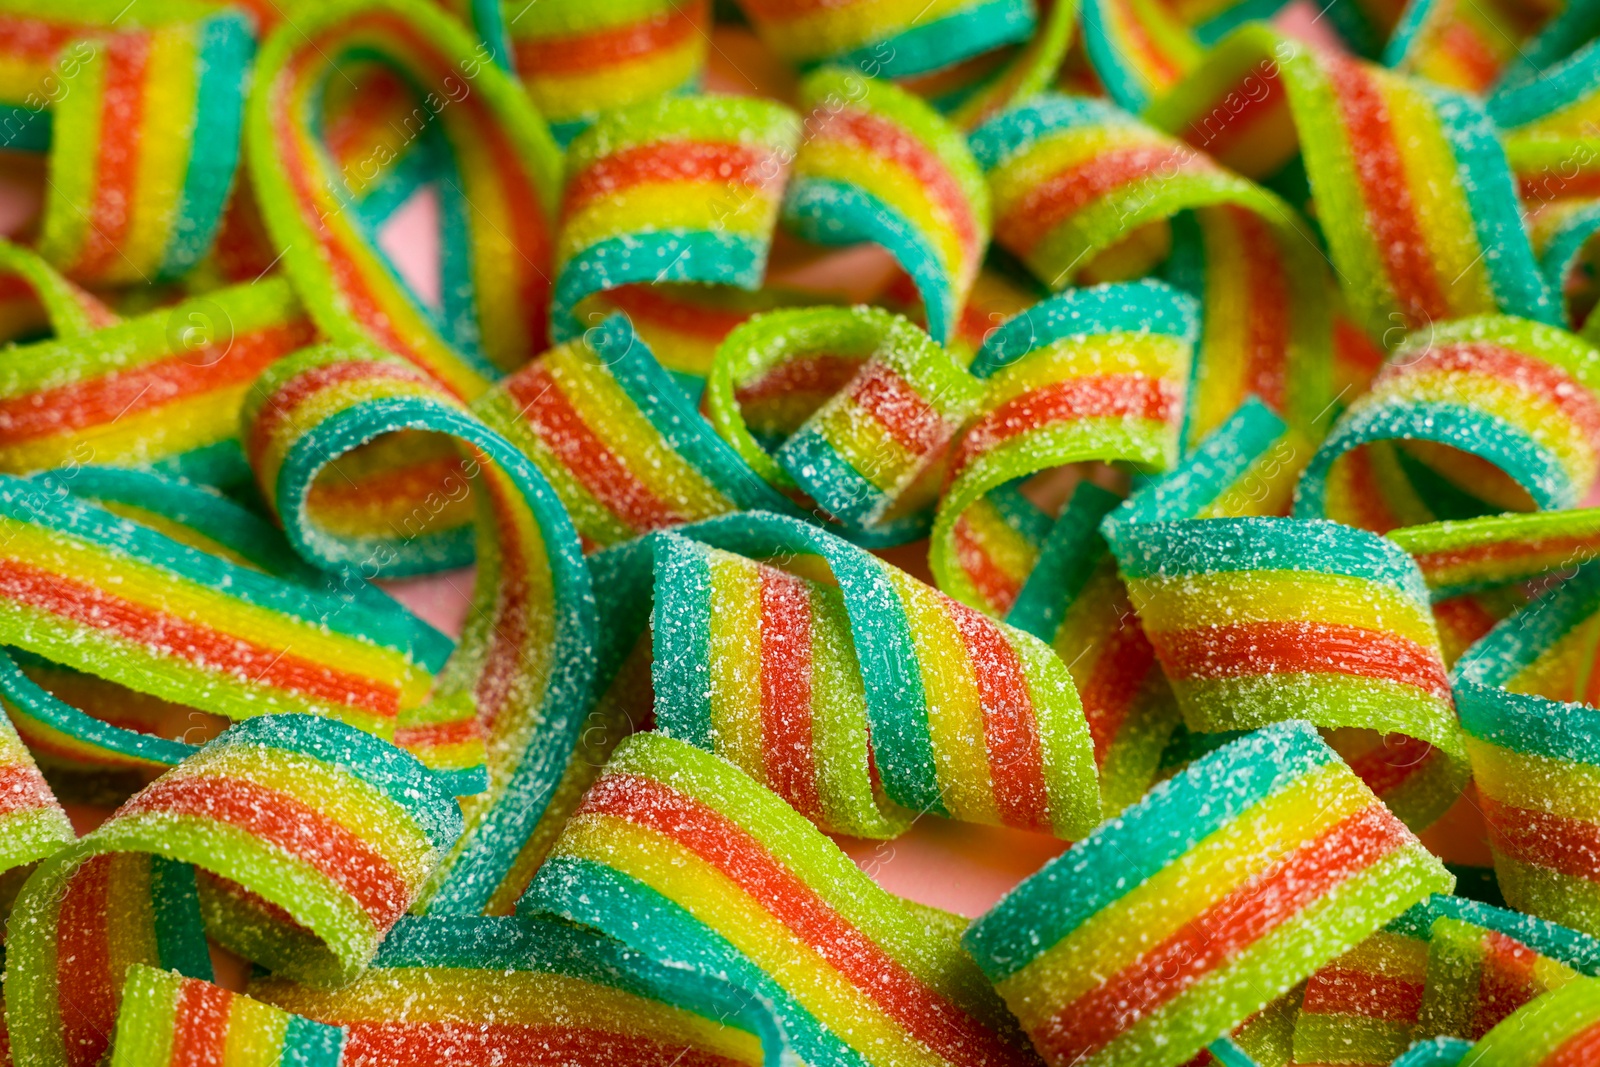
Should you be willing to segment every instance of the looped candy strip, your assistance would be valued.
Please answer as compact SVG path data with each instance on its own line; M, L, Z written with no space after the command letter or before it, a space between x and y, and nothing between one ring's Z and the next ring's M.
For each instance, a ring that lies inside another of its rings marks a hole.
M1168 1067L1187 1062L1219 1033L1225 1033L1431 892L1448 892L1454 880L1306 723L1292 722L1268 726L1197 761L1032 876L968 929L963 941L1051 1065L1131 1063Z
M991 494L1019 479L1074 462L1121 460L1159 470L1176 461L1193 349L1198 334L1197 305L1191 298L1161 283L1145 282L1060 292L1007 321L987 339L971 368L986 384L981 409L956 444L933 528L930 563L941 588L958 600L998 616L1010 607L1037 558L1037 547L1019 541Z
M317 989L273 976L255 980L249 993L274 1006L344 1028L343 1067L381 1067L397 1063L624 1062L635 1067L782 1067L787 1043L768 1007L706 975L657 963L611 939L572 925L541 917L405 918L395 925L369 969L357 981L335 990Z
M602 932L659 964L716 977L771 1004L794 1053L806 1063L989 1065L1035 1062L1023 1038L958 941L965 919L890 896L786 803L722 759L657 732L633 736L619 747L567 824L518 912L548 913Z
M119 317L94 296L64 277L34 252L23 247L0 239L0 343L15 344L48 335L64 338L81 336L117 323Z
M802 69L824 64L856 68L873 78L902 79L943 71L991 50L1028 41L1033 35L1037 19L1036 6L1031 0L934 0L933 4L918 5L892 0L866 0L844 6L818 4L809 0L736 0L763 40L777 55Z
M1593 858L1600 845L1600 804L1596 801L1600 754L1595 745L1597 711L1587 677L1592 654L1589 622L1600 604L1600 572L1592 562L1580 568L1576 576L1504 621L1464 654L1455 669L1458 706L1501 890L1512 906L1592 935L1600 935L1600 891Z
M911 540L927 529L929 514L945 473L952 440L979 407L984 389L949 352L904 318L879 309L858 307L781 310L759 315L731 332L720 347L703 397L711 422L747 465L776 490L842 524L854 536L869 543Z
M782 191L799 140L801 123L792 111L772 101L732 96L668 97L609 113L573 141L568 151L559 238L555 250L555 286L551 311L552 335L556 341L572 340L585 329L579 303L593 294L631 283L696 282L754 290L761 285Z
M1324 516L1376 531L1498 511L1572 508L1588 493L1600 468L1600 350L1560 328L1520 319L1497 316L1465 319L1421 329L1396 348L1370 390L1352 402L1311 461L1298 487L1295 514L1302 517Z
M1497 313L1553 323L1556 309L1521 225L1515 187L1493 123L1474 99L1326 50L1312 48L1263 25L1248 25L1218 43L1200 68L1148 111L1146 119L1242 174L1264 180L1298 157L1330 259L1353 321L1388 349L1410 333L1462 317Z
M1359 749L1337 742L1355 770L1409 826L1420 829L1445 812L1469 776L1466 755L1454 716L1451 690L1423 576L1403 549L1381 537L1337 523L1253 516L1184 521L1207 483L1228 485L1230 469L1249 466L1259 449L1244 447L1218 464L1209 480L1198 463L1153 487L1107 519L1101 528L1118 560L1128 592L1190 728L1206 732L1250 729L1283 719L1304 719L1324 728L1376 730L1380 744Z
M457 396L469 400L546 347L555 210L562 162L546 125L513 80L460 24L422 0L340 0L309 6L267 38L257 65L248 124L249 159L254 190L285 270L323 336L342 343L370 342L410 360ZM318 110L325 87L339 79L338 59L347 55L375 57L407 81L417 100L404 129L437 133L443 261L442 308L431 308L405 283L376 241L332 154L324 147Z
M1600 555L1600 509L1587 508L1529 513L1510 513L1390 529L1387 536L1405 549L1414 557L1436 603L1553 573L1564 573Z
M11 723L0 716L0 887L15 879L14 871L46 857L75 840L76 836L67 817Z
M709 44L712 0L645 0L623 4L597 4L582 0L550 0L519 10L509 26L514 68L537 109L546 118L556 139L564 145L602 114L663 95L692 90L700 80Z
M138 964L128 967L108 1067L255 1067L262 1062L294 1067L350 1067L353 1061L345 1056L346 1036L337 1028L294 1015L203 980Z
M273 361L313 340L314 330L297 299L283 280L270 280L229 288L123 321L105 321L103 309L84 304L82 318L69 311L52 314L57 336L15 350L0 365L0 470L15 474L86 465L146 466L211 484L234 485L250 477L237 441L239 408L251 382Z
M956 318L967 299L989 239L989 198L983 175L964 138L925 103L891 84L837 69L826 69L808 77L801 85L801 104L807 119L781 209L784 226L811 241L832 246L871 242L885 247L913 281L920 295L929 334L941 344L950 342Z
M431 775L409 755L378 739L328 719L287 714L253 719L235 726L137 794L95 832L41 864L18 896L9 926L6 988L12 1039L24 1064L73 1062L66 1042L80 1024L56 1015L78 987L76 975L57 972L76 956L57 934L76 925L86 938L104 937L109 917L123 912L103 894L127 888L114 869L124 857L152 855L194 864L204 871L197 904L211 938L281 974L324 985L349 981L367 965L387 929L417 900L429 875L461 831L461 818ZM107 969L133 962L170 966L159 950L129 957L124 950L106 960ZM108 888L96 892L85 880L95 868ZM169 911L151 906L158 928ZM108 973L114 988L120 988L122 974ZM156 878L152 859L146 881Z
M245 440L263 492L296 549L309 561L340 574L375 574L408 538L430 533L430 514L418 515L415 530L392 527L389 542L319 523L308 503L328 477L338 477L338 459L383 436L409 430L449 439L461 450L480 521L473 606L459 646L440 672L428 700L397 726L396 740L439 770L464 776L454 788L476 794L483 783L470 773L487 752L488 792L468 802L468 824L430 896L430 908L454 912L479 910L494 893L543 813L577 737L592 677L595 619L592 586L574 529L552 488L526 455L415 367L372 348L327 346L306 349L275 365L258 382L245 411Z
M239 161L241 125L255 43L249 20L237 11L218 11L206 4L163 4L130 13L110 0L87 0L42 11L34 4L11 0L0 6L0 52L7 74L0 96L0 146L48 153L49 190L40 224L39 250L73 280L96 286L172 281L190 272L210 250Z
M948 598L885 562L811 525L778 516L754 514L714 520L658 536L652 641L656 723L661 731L723 756L823 827L865 837L895 837L918 815L931 812L966 821L1082 836L1100 820L1085 718L1066 667L1042 643Z

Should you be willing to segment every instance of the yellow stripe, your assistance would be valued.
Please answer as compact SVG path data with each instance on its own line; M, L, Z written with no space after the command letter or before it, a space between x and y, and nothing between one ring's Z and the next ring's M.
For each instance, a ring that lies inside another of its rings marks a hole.
M542 75L536 71L521 71L524 85L541 113L551 122L573 121L668 92L691 81L704 64L707 42L700 34L691 34L686 46L655 52L630 62L615 64L597 71L571 75Z
M284 1012L246 997L236 995L231 1002L224 1048L223 1064L227 1067L279 1067L282 1061L283 1044L290 1019Z
M1034 188L1059 173L1072 169L1097 157L1128 146L1167 143L1167 139L1149 129L1130 122L1122 125L1096 126L1050 133L1047 138L1028 148L989 174L994 216L1001 219L1009 214L1017 202Z
M1528 753L1517 753L1466 735L1465 741L1479 788L1487 795L1512 806L1592 822L1596 811L1600 809L1600 768Z
M1042 346L995 374L990 380L984 403L985 409L992 409L1019 396L1059 382L1102 375L1136 375L1182 383L1189 370L1190 351L1181 339L1161 334L1126 332L1111 332L1084 336L1067 337Z
M762 729L760 576L756 563L728 553L712 552L709 561L712 602L708 648L712 698L712 727L718 752L759 781L766 783Z
M684 229L695 231L729 232L747 236L764 236L772 232L779 202L765 190L725 181L679 181L642 183L587 203L563 223L556 255L557 263L563 264L579 252L614 236L663 230Z
M937 253L943 268L956 284L968 265L952 219L942 205L932 199L926 185L896 161L849 143L825 137L812 138L796 161L796 177L837 180L860 188L904 216L920 234L930 241Z
M151 35L143 91L143 114L147 123L160 122L159 135L138 137L138 167L133 191L129 229L122 253L140 270L155 271L161 266L168 240L181 221L176 210L183 190L192 145L197 108L197 54L191 25L182 25L160 29Z

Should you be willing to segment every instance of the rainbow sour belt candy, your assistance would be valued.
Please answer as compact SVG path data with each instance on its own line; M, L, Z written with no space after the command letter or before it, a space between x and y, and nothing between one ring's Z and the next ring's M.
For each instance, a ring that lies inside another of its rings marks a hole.
M341 1057L345 1036L336 1028L297 1016L199 979L136 964L128 968L108 1067L342 1067L350 1067L350 1060Z
M593 293L636 282L701 282L757 289L762 280L784 181L801 134L797 115L775 102L740 96L667 97L610 113L576 139L568 150L551 319L554 340L571 340L587 325L574 316L578 303Z
M1436 603L1469 593L1528 579L1577 566L1600 555L1600 509L1586 509L1506 514L1391 529L1387 536L1413 554Z
M626 3L595 4L586 0L556 0L520 10L509 28L516 69L536 108L550 122L553 135L564 144L604 113L658 96L693 88L702 73L709 40L711 0L632 0Z
M0 12L0 145L48 151L49 190L40 224L39 247L43 255L75 280L100 286L169 281L188 273L208 251L220 220L239 158L240 130L254 42L248 20L235 11L217 12L206 4L165 3L131 13L111 0L76 0L40 12L37 4L4 0Z
M1040 642L944 596L869 554L798 520L752 514L698 524L660 539L655 547L654 686L659 729L724 756L821 825L862 836L893 837L917 814L935 812L952 818L1078 836L1095 826L1100 810L1085 720L1065 665ZM820 563L838 584L807 580ZM788 570L760 563L773 558Z
M550 1063L614 1064L630 1067L784 1067L786 1044L771 1015L758 1000L747 999L716 980L651 962L617 942L569 924L543 918L465 917L402 919L391 932L367 972L355 982L336 990L319 990L270 976L251 983L249 993L279 1007L345 1028L343 1067L430 1067L437 1064Z
M1500 1024L1474 1046L1458 1039L1445 1038L1419 1045L1395 1062L1395 1067L1584 1067L1600 1055L1600 980L1579 980L1527 1004Z
M319 484L338 473L341 456L398 430L422 431L456 440L471 477L468 490L479 506L480 523L474 607L457 650L442 670L427 704L398 724L397 740L440 771L469 771L486 745L490 790L469 802L468 824L430 895L431 907L453 912L478 912L495 893L542 814L576 743L594 668L595 607L577 535L549 484L524 454L415 367L368 347L319 346L282 360L260 379L246 408L244 438L265 498L283 523L292 545L309 561L338 573L376 574L416 537L428 534L442 508L419 514L415 527L391 526L386 541L322 523L308 505Z
M1600 604L1600 566L1589 562L1563 585L1504 621L1464 654L1455 669L1458 707L1494 857L1499 887L1510 905L1592 935L1600 935L1600 798L1600 714L1594 707L1593 682L1586 682L1592 652L1589 623Z
M119 317L92 295L66 279L34 252L0 239L0 342L9 344L32 339L45 332L64 338L81 336L116 323Z
M930 335L939 343L948 343L977 274L989 233L989 197L983 176L963 137L923 102L895 86L850 72L826 69L807 78L801 85L801 106L807 113L805 134L795 157L781 212L785 227L810 240L832 246L870 241L886 248L917 285Z
M1284 723L1265 728L1198 761L1046 866L970 927L963 940L1051 1064L1170 1066L1184 1063L1216 1035L1230 1029L1430 892L1447 892L1454 880L1305 723Z
M1176 460L1193 348L1198 330L1194 300L1161 283L1144 282L1063 292L1010 319L989 337L973 364L973 372L988 383L981 411L955 446L948 483L934 523L930 561L941 588L959 600L998 615L1008 610L1036 558L1037 547L1020 543L990 494L1016 479L1082 460L1123 460L1160 470Z
M925 529L953 436L978 408L984 387L957 363L955 357L906 320L881 310L858 307L781 310L758 316L730 333L718 352L704 397L713 425L754 471L779 491L841 522L846 530L869 542L910 540Z
M283 253L283 265L324 335L339 342L372 342L413 362L461 398L470 399L545 347L555 204L560 181L560 156L544 123L515 82L459 24L421 0L338 0L313 5L274 32L261 49L247 130L252 179L269 232ZM339 76L334 58L349 52L377 56L409 79L417 96L417 126L440 130L443 149L434 164L442 173L443 309L431 309L406 285L373 239L319 134L318 106L323 86Z
M1325 516L1383 533L1400 526L1494 511L1568 508L1582 500L1600 474L1600 350L1559 328L1507 317L1468 318L1419 331L1397 348L1370 390L1349 407L1311 461L1298 488L1295 512L1300 517Z
M279 279L227 289L117 323L104 323L92 308L88 323L74 323L70 317L53 316L58 336L12 352L0 366L0 470L15 474L82 465L152 466L199 481L228 485L249 479L237 441L238 411L250 383L273 361L313 340L314 330L288 286ZM104 328L87 333L74 327L93 324Z
M909 1067L1030 1063L1024 1040L957 941L964 919L888 895L783 801L716 756L658 733L637 734L619 747L565 829L518 910L550 913L609 934L653 961L724 979L739 989L770 1003L797 1056L813 1066L857 1064Z
M75 834L67 817L10 722L0 717L0 886L13 870L42 859L75 840Z

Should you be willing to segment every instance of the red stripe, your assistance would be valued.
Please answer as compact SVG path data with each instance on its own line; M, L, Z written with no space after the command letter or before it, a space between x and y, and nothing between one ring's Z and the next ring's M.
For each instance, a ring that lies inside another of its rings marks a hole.
M85 36L82 24L52 23L42 17L0 14L0 55L19 57L47 64L57 59L64 47Z
M1165 381L1139 374L1112 374L1070 379L1041 387L1001 404L974 424L961 440L951 476L958 475L970 462L1017 436L1049 427L1053 423L1092 418L1130 418L1171 421L1181 407L1181 396Z
M1021 828L1045 831L1050 829L1048 794L1043 771L1042 747L1027 676L1018 655L998 626L979 612L944 596L942 605L963 639L983 714L985 742L992 788L1001 822Z
M807 133L813 138L829 138L853 145L901 167L911 175L940 209L946 223L955 232L965 256L976 260L980 238L969 200L940 157L902 126L878 115L832 104L818 107L807 118ZM960 269L961 264L949 264L952 270Z
M169 1067L224 1067L228 1030L228 1021L234 993L206 981L186 980L181 985L175 1012Z
M1382 737L1378 746L1356 758L1348 760L1351 769L1378 796L1388 798L1397 789L1436 766L1435 761L1447 758L1428 743L1402 734L1391 733Z
M1392 681L1418 688L1439 701L1451 701L1451 688L1439 653L1392 634L1350 625L1305 621L1281 621L1199 626L1191 629L1151 633L1150 637L1166 671L1173 681L1271 675L1285 673L1331 673Z
M1389 381L1425 371L1488 374L1556 406L1566 417L1574 422L1593 448L1600 439L1600 404L1583 384L1559 367L1532 356L1487 341L1433 345L1414 358L1387 368L1378 380Z
M1214 97L1211 107L1206 108L1182 133L1183 139L1190 145L1207 153L1214 158L1225 160L1247 138L1266 123L1276 120L1292 122L1287 110L1287 100L1278 65L1274 63L1251 68L1244 79ZM1244 81L1249 78L1258 78L1264 87L1259 94L1252 96ZM1215 128L1207 128L1202 123L1220 118L1223 123Z
M624 63L683 46L703 31L708 5L707 0L682 0L665 11L640 20L569 35L517 39L513 46L518 70L531 72L535 80L555 75L585 75L599 73L606 67Z
M1107 150L1075 166L1059 172L1031 187L995 224L995 241L1024 256L1056 227L1091 204L1117 190L1157 173L1167 177L1180 172L1210 171L1214 167L1191 148L1182 144L1155 143L1130 145Z
M310 397L333 386L366 379L433 384L418 368L395 363L369 360L353 360L315 366L295 376L274 391L258 413L249 430L246 449L252 459L259 458L284 422L291 420L296 410ZM297 423L295 430L302 433Z
M900 962L837 913L740 826L713 809L649 778L607 771L584 798L575 814L603 814L623 819L662 834L700 857L742 888L912 1037L939 1055L965 1065L1030 1062L1028 1055L1003 1043L995 1033L924 984Z
M988 552L987 545L964 514L956 521L954 535L958 562L986 602L999 614L1009 609L1020 592L1021 585L1000 567Z
M630 188L646 183L717 182L740 185L760 190L782 180L781 169L771 165L777 157L769 148L733 143L698 141L658 141L626 148L599 159L573 178L566 191L563 203L563 218L568 218L592 201L609 199Z
M603 295L608 302L638 324L656 324L673 331L697 336L709 342L720 342L729 332L749 319L754 311L717 306L712 300L698 302L689 295L689 291L666 289L644 284L631 284L609 290Z
M821 815L813 747L812 706L812 608L810 592L803 580L774 568L762 567L759 572L761 713L765 775L772 789L803 814L813 817Z
M51 795L43 777L33 764L19 758L18 762L0 765L0 816L37 810L53 806Z
M1575 560L1600 552L1600 532L1579 535L1539 538L1521 538L1426 553L1414 557L1425 576L1435 577L1449 570L1468 565L1510 560L1559 558L1564 561ZM1439 608L1465 598L1454 598L1434 606L1437 614Z
M1306 842L1283 861L1253 877L1132 964L1055 1014L1033 1040L1048 1059L1067 1064L1100 1051L1140 1020L1155 1013L1188 988L1286 923L1327 893L1415 839L1382 804L1374 803Z
M1274 235L1260 217L1243 208L1228 205L1221 208L1242 247L1245 266L1245 301L1248 317L1243 380L1244 391L1255 393L1273 411L1282 412L1286 401L1290 336L1289 319L1292 303L1282 251Z
M1600 1021L1588 1024L1558 1047L1539 1067L1591 1067L1600 1061Z
M1315 974L1307 983L1302 1008L1305 1013L1349 1015L1413 1025L1419 1017L1424 997L1425 983L1421 974L1414 978L1396 976L1346 967L1336 963Z
M1508 805L1484 793L1480 805L1489 827L1491 842L1497 850L1520 862L1544 868L1566 876L1600 883L1600 825L1582 820Z
M1488 42L1471 27L1462 23L1448 22L1440 28L1436 46L1452 57L1469 76L1470 83L1459 87L1470 92L1480 92L1487 88L1497 79L1503 61L1489 46Z
M210 347L179 355L165 354L163 358L89 379L0 400L0 443L10 443L113 423L117 419L255 380L268 365L287 353L311 343L316 333L308 320L298 319L235 337L224 352L214 354Z
M657 497L652 490L636 477L624 458L611 450L568 401L557 382L542 363L534 363L502 382L507 395L518 405L520 415L590 494L631 528L641 532L680 523L685 519L670 502Z
M117 35L104 43L106 59L100 109L94 197L75 270L78 274L98 275L120 256L120 247L131 227L139 169L142 126L144 119L144 83L150 43L146 34ZM162 116L173 121L182 121L182 116Z
M786 359L763 373L758 377L735 387L735 398L741 406L777 398L787 398L797 394L816 395L819 404L847 386L863 366L864 358L827 354L807 354Z
M1471 1033L1465 1036L1474 1041L1479 1040L1503 1020L1543 991L1532 972L1540 956L1530 948L1499 932L1485 931L1483 942L1484 952L1477 991L1477 1003Z
M678 1043L664 1043L634 1034L550 1023L528 1024L486 1022L475 1019L449 1022L358 1022L349 1024L340 1067L438 1067L444 1063L461 1067L570 1067L578 1064L602 1067L737 1067L745 1063Z
M1080 698L1089 727L1097 766L1102 767L1136 699L1148 680L1155 665L1154 651L1137 619L1130 614L1125 618L1118 618L1116 627L1099 640L1099 651L1080 690Z
M109 1045L116 1012L116 998L120 992L120 975L114 982L109 954L109 889L113 856L101 855L90 859L68 878L57 915L57 1003L61 1018L62 1036L68 1067L97 1067Z
M50 613L76 625L110 634L149 649L160 658L177 657L211 672L224 671L256 688L270 687L295 693L335 708L347 707L390 718L398 714L399 694L396 687L310 661L281 649L277 650L119 598L91 585L13 560L0 560L0 596Z
M1333 87L1355 162L1372 240L1401 309L1413 328L1452 317L1418 220L1388 110L1375 79L1358 62L1329 53L1319 53L1319 61Z
M874 359L869 360L849 386L850 399L881 426L903 447L919 456L928 456L948 443L955 430L934 407L888 365Z
M146 812L178 816L191 816L229 824L304 861L336 883L358 903L381 931L410 906L408 886L393 865L359 836L292 795L242 779L199 775L162 778L126 803L117 814L132 815Z

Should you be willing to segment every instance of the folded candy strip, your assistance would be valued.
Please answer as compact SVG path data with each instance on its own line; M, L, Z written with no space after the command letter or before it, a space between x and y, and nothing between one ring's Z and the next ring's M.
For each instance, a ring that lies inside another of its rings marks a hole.
M384 1067L395 1063L496 1062L624 1062L635 1067L781 1067L788 1046L776 1021L765 1005L714 979L680 967L660 965L608 937L545 917L453 917L403 918L389 934L371 966L358 980L332 991L270 976L254 979L248 990L253 998L345 1030L342 1067Z
M38 866L18 897L9 923L6 987L11 1035L21 1063L67 1063L69 1036L81 1023L57 1015L83 988L68 967L128 908L81 884L99 867L109 879L116 864L143 853L197 865L205 876L189 883L210 936L234 951L283 974L323 985L348 981L366 967L387 929L419 899L428 878L461 832L461 818L433 776L415 759L387 743L329 719L279 714L238 724L138 793L97 830ZM130 956L121 948L105 966L138 962L172 966L159 950ZM59 938L65 928L83 929L82 951ZM120 987L121 974L110 973L113 988Z
M698 282L755 290L761 286L783 189L801 134L799 117L781 104L759 98L700 95L666 97L610 112L574 140L566 155L566 182L560 206L560 229L554 252L554 292L550 312L552 338L558 342L572 340L591 324L577 319L578 304L595 293L633 283Z
M1193 350L1198 333L1197 302L1167 285L1147 281L1062 292L1011 318L990 335L971 368L987 387L978 413L955 444L933 528L929 562L942 590L961 601L998 616L1010 608L1037 559L1038 546L1019 534L1007 518L1004 491L1018 479L1075 462L1121 460L1159 471L1177 461Z
M656 97L695 89L703 73L710 39L711 0L650 0L604 5L578 0L557 0L520 10L509 27L513 66L538 111L546 118L556 139L564 146L602 114Z
M370 342L411 361L460 398L469 399L546 347L556 203L560 185L560 155L545 124L514 81L458 22L422 0L340 0L300 10L265 41L256 70L247 130L252 182L270 235L283 254L282 265L324 337L343 343ZM325 149L318 109L324 86L338 77L338 62L345 55L377 59L407 80L420 100L405 129L440 131L441 246L445 269L439 310L429 307L401 278L345 186L336 157Z
M1267 726L1191 764L1028 879L970 927L962 940L1050 1064L1170 1066L1186 1063L1219 1034L1227 1032L1431 892L1449 892L1454 879L1304 721Z
M818 71L802 81L800 104L806 115L805 133L797 151L780 213L784 225L799 236L827 246L870 242L884 247L913 281L920 295L929 334L939 343L948 343L977 274L989 239L989 196L983 175L963 136L919 98L893 85L835 68Z
M810 1064L975 1065L1036 1062L1025 1040L958 942L964 919L888 895L785 802L719 757L658 733L644 733L621 745L567 825L518 911L549 913L611 936L654 962L719 979L768 1003L799 1058Z
M50 334L61 338L80 337L116 323L120 317L93 295L67 279L33 251L0 239L0 339L9 344L35 339L41 335Z
M1369 390L1350 405L1312 459L1297 491L1295 514L1301 518L1326 517L1381 532L1404 526L1498 511L1572 508L1588 493L1600 471L1600 350L1558 327L1502 316L1461 319L1419 330L1397 348Z
M396 741L419 752L428 765L457 779L452 788L463 794L479 794L483 779L470 773L487 757L488 791L468 802L468 823L429 894L431 909L476 913L494 896L544 812L580 732L594 670L595 610L590 574L583 563L578 535L549 484L529 458L416 367L368 346L324 346L305 349L272 367L258 382L244 414L246 443L265 499L283 524L290 541L306 560L336 573L376 574L390 545L319 523L308 503L340 457L376 439L404 430L434 435L460 450L480 521L474 603L456 651L442 669L426 703L397 724ZM425 534L436 511L417 514L413 532ZM391 535L403 540L408 530L393 529Z

